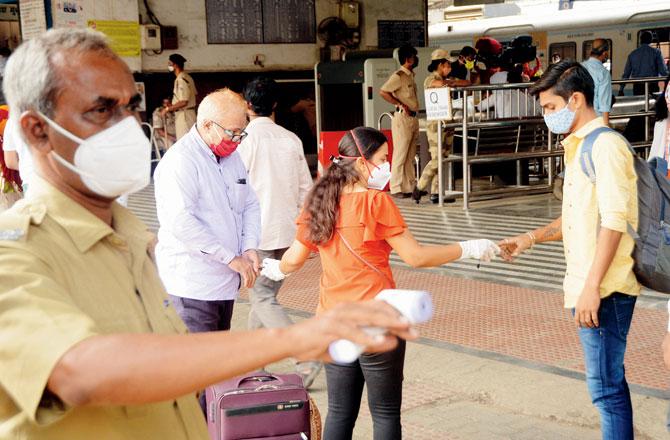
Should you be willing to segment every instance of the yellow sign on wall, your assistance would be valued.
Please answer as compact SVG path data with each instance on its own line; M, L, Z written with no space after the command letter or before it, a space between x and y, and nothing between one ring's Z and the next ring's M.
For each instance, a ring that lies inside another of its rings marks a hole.
M117 54L122 57L139 57L141 53L140 34L139 23L131 21L92 20L88 20L88 27L100 31L108 37L111 49Z

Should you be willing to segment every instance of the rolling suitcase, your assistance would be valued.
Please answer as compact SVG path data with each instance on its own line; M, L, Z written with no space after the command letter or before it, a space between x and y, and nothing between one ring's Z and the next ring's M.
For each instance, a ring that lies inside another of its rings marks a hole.
M215 385L206 389L208 429L212 440L239 440L243 439L254 440L314 440L310 432L310 398L303 385L301 377L296 374L271 374L263 372L254 372Z

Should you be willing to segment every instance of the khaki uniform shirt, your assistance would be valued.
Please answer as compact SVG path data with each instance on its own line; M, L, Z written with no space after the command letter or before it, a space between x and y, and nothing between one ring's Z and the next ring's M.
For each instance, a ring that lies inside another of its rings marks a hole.
M169 334L186 333L185 327L168 302L156 269L148 253L148 246L153 237L142 222L120 205L113 204L113 228L36 175L28 197L0 215L0 439L124 440L133 439L208 439L206 424L195 396L191 395L171 401L142 405L85 407L69 408L45 388L57 361L78 342L96 335L122 333L152 333Z
M437 121L426 121L426 129L428 133L429 131L428 137L431 144L430 147L434 147L437 148ZM436 88L431 85L433 81L437 80L441 81L445 79L441 75L436 72L433 72L428 75L424 81L423 85L424 89ZM446 135L446 130L443 130L443 135ZM432 144L434 140L434 145Z
M423 83L424 89L435 88L431 85L434 80L442 81L444 80L442 76L436 72L431 72L426 78Z
M409 107L413 111L418 111L419 103L417 96L417 87L414 78L414 73L403 66L391 75L387 81L381 88L381 90L392 94L401 102Z
M187 101L187 106L174 112L175 124L175 135L177 140L183 137L191 128L196 122L196 111L195 109L197 92L195 88L194 82L190 75L182 71L175 80L174 84L172 104L182 101Z
M596 118L563 140L566 167L563 191L562 214L562 233L567 268L564 282L565 308L574 308L579 298L594 259L599 226L623 233L622 237L611 264L600 285L600 293L603 298L615 292L638 296L641 288L632 270L634 262L632 256L634 241L627 229L627 224L637 229L638 222L637 179L632 156L625 141L617 134L605 133L598 136L593 146L592 155L596 176L595 186L583 171L580 164L581 148L584 139L592 130L605 125L602 118Z
M180 101L187 101L186 109L195 109L197 91L195 87L195 84L191 76L185 72L181 72L175 80L173 90L173 96L172 105Z

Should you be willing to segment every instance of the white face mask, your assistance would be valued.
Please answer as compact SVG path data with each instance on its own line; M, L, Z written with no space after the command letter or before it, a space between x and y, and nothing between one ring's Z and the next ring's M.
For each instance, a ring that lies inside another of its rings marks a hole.
M174 66L171 65L169 66L168 67L169 72L173 72L174 70Z
M40 113L56 131L79 145L74 156L74 164L67 161L54 151L51 152L56 160L64 166L80 176L84 185L92 191L101 196L114 199L122 195L138 191L147 186L150 180L151 164L151 145L135 117L129 116L114 125L83 140L68 131L46 116Z
M373 168L368 179L368 188L373 189L379 190L383 190L390 181L391 175L390 163L387 161L380 165Z

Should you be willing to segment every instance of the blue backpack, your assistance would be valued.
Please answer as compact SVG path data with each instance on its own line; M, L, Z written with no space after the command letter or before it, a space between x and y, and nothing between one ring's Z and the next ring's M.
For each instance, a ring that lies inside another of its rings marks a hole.
M638 156L626 140L633 157L635 171L637 175L638 221L637 231L628 224L628 231L635 241L635 247L633 252L634 264L633 270L639 282L644 286L657 291L670 294L670 208L666 211L666 207L670 206L670 181L666 178L668 165L664 159L655 158L647 162ZM595 140L601 134L607 132L618 133L609 127L600 127L588 134L583 141L580 162L582 170L595 185L596 180L595 169L592 157L592 152Z

